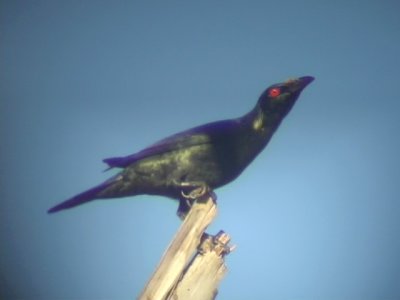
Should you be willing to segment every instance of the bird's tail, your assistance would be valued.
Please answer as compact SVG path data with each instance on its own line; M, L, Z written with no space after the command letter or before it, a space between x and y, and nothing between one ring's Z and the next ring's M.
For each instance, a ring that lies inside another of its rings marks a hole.
M96 199L100 198L99 193L103 191L112 184L115 182L112 179L92 188L73 197L53 207L48 210L48 213L53 213L66 209L71 208L90 201Z

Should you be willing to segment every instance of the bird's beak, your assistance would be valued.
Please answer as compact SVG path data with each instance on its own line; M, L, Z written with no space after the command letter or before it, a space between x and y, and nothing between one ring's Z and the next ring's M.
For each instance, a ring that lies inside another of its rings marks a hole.
M315 78L311 76L303 76L305 77L300 77L299 80L300 81L302 86L303 86L302 89L303 89L309 84L313 81L314 81Z
M287 81L286 82L287 86L289 87L292 92L300 92L315 79L311 76L303 76L305 77L300 77L296 79L291 79Z

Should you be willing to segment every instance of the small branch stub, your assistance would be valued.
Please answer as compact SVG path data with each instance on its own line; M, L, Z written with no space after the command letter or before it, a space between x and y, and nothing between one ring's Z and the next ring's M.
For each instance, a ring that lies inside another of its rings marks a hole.
M227 269L224 263L224 256L234 250L234 247L228 245L231 237L222 231L220 231L217 235L213 236L205 233L199 246L196 254L191 262L185 270L182 277L179 281L176 286L171 292L167 299L176 300L185 299L208 300L214 299L217 295L218 291L217 289L220 282L226 273Z

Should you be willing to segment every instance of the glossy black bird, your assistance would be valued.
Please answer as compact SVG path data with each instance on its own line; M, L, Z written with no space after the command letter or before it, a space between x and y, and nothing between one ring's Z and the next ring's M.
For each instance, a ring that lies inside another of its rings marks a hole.
M76 206L95 199L115 198L145 194L166 196L180 201L180 214L187 208L187 193L197 188L207 186L213 189L223 186L238 177L242 172L265 147L283 119L291 109L302 91L314 78L310 76L306 76L272 85L263 92L256 105L250 112L239 118L214 122L173 135L133 155L104 159L110 168L122 168L121 172L99 185L73 197L52 208L47 212L51 213Z

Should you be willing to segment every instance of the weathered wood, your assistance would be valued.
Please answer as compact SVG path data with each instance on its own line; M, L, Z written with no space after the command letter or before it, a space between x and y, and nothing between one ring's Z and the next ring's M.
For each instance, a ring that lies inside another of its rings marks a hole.
M177 284L175 288L167 299L170 300L184 300L188 299L205 300L214 300L218 292L217 288L220 282L226 273L227 269L224 263L224 256L233 250L234 247L229 247L228 244L231 238L221 230L215 237L207 235L201 244L197 253L192 261L184 272L183 276Z
M140 300L164 300L168 295L176 283L181 277L182 272L192 258L199 244L203 233L207 227L215 217L217 213L217 209L211 194L206 201L196 201L193 205L174 238L164 254L160 263L152 277L149 281L139 297Z

